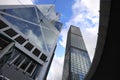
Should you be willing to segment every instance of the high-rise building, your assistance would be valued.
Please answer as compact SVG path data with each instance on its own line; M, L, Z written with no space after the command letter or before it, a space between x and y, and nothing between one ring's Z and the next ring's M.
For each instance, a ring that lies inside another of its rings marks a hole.
M67 41L65 55L64 63L63 72L62 80L83 80L88 71L91 64L91 62L86 48L84 42L82 35L79 28L72 25L71 25L69 30L68 32Z
M0 80L1 80L4 78L6 80L46 80L47 75L53 58L55 49L56 47L57 39L62 27L62 23L58 22L59 15L53 10L55 6L53 5L46 5L46 8L44 8L40 5L1 5L0 8ZM46 13L44 9L48 9ZM52 19L51 17L52 14Z

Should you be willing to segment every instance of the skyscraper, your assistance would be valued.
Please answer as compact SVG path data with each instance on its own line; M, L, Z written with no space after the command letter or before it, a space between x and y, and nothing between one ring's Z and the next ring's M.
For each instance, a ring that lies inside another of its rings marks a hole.
M53 11L53 10L55 6L53 5L46 5L47 11L46 13L44 9L42 6L43 5L1 5L0 8L0 79L3 78L9 80L46 80L46 77L51 63L53 58L58 36L61 30L62 25L58 20L59 17L56 12ZM51 15L52 13L52 17L51 19Z
M65 55L64 63L63 72L62 80L83 80L85 76L89 69L91 62L89 57L88 54L87 50L85 46L84 41L82 37L82 35L79 28L72 25L71 25L69 30L68 32L67 41Z

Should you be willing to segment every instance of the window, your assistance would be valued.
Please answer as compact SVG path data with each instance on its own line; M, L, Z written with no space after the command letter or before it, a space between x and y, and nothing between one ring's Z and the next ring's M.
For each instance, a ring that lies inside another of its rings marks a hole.
M24 62L20 67L21 69L25 70L29 63L30 63L30 59L28 58L26 58Z
M13 64L17 66L21 63L24 58L23 56L19 56L14 62Z
M9 30L4 31L8 36L12 37L18 34L17 32L12 29L7 29Z
M31 51L34 46L32 44L28 42L24 47L30 51Z
M46 55L42 54L40 58L41 60L46 61L47 57Z
M16 38L15 39L18 43L23 44L26 40L21 36L19 36Z
M33 70L36 65L35 61L34 63L33 61L27 70L28 73L31 74Z
M0 22L0 29L7 27L8 27L7 23L6 25L1 19Z
M2 38L0 38L0 50L4 49L9 43L9 42Z
M41 52L36 48L35 49L33 52L33 54L37 56L38 57Z

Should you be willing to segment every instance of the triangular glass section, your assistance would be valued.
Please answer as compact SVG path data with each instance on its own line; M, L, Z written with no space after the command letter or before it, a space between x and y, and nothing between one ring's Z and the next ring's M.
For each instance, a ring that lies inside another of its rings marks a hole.
M41 13L41 12L37 7L37 11L39 19L38 25L39 24L43 26L45 27L43 28L47 28L52 30L56 30L56 28L55 28L53 23L49 20L48 19L48 18L43 15L45 13Z
M46 44L49 51L51 51L52 47L56 44L54 44L57 38L57 35L52 31L48 29L42 28L44 35Z
M36 23L38 23L38 20L35 9L34 7L27 7L23 8L18 8L8 9L4 9L4 12L17 17L30 21Z
M45 40L44 42L43 37L40 26L34 25L24 21L20 20L17 19L3 14L2 16L7 20L13 25L15 25L14 28L15 28L21 32L26 36L33 42L41 49L44 51L48 51L47 50L45 46Z

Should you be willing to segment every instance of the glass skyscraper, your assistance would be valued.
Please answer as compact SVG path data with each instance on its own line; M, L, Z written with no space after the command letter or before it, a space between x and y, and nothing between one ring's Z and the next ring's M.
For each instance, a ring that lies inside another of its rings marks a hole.
M82 35L79 28L72 25L71 25L69 30L68 33L67 40L66 49L64 62L63 73L62 80L83 80L88 71L90 67L91 63L87 50L85 46L84 41L82 37Z
M1 5L0 8L0 78L4 77L4 78L12 80L46 80L46 77L51 63L53 58L55 49L56 47L57 39L62 27L62 25L59 21L58 23L59 14L54 11L54 5L45 5L44 7L41 5ZM51 16L52 14L52 18Z

